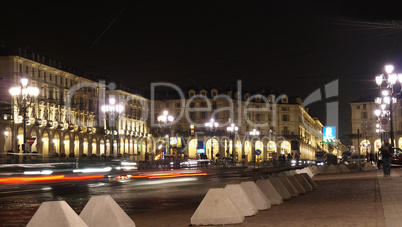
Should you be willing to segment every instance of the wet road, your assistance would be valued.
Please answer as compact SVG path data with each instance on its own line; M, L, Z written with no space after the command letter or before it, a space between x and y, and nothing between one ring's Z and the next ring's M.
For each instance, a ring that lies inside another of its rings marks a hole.
M111 180L105 179L93 181L60 183L54 184L0 186L0 226L25 226L33 215L42 202L51 201L64 200L79 214L91 196L108 194L112 196L128 215L144 213L150 213L177 207L196 207L202 200L209 188L214 187L223 187L228 183L237 183L243 181L254 179L257 175L251 171L247 171L243 169L203 169L209 174L206 176L186 177L161 179L147 179Z

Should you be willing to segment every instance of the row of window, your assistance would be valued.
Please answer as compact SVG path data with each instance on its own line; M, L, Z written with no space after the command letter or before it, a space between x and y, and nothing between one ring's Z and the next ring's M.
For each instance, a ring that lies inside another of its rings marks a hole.
M53 75L52 73L48 73L45 71L37 70L33 67L32 66L30 71L29 68L29 66L25 66L25 74L29 75L30 74L31 74L33 78L36 74L37 71L37 79L41 79L42 75L43 77L43 81L54 81L55 85L56 84L64 85L72 87L74 83L72 79L69 80L68 78L63 79L62 77L55 74ZM22 73L23 73L23 67L21 63L19 66L19 72Z

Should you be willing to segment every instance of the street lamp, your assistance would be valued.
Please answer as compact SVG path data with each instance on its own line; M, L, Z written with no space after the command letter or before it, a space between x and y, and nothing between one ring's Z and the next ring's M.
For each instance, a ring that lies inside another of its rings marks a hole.
M112 134L111 151L110 155L114 156L114 128L116 123L114 122L119 118L120 114L124 111L124 106L120 104L116 104L116 98L115 100L114 96L110 96L109 99L109 104L107 105L102 105L101 109L104 113L109 115L109 119L111 127ZM117 130L117 134L118 132L120 130Z
M211 133L211 160L214 162L213 144L214 133L217 129L219 127L219 123L215 122L216 121L212 118L211 117L210 122L205 123L205 125L206 129L210 131Z
M394 65L385 65L383 73L375 77L376 83L379 86L380 90L381 97L376 98L375 101L376 104L382 108L381 112L377 110L375 111L376 116L389 117L390 123L390 129L391 145L394 146L394 142L393 119L393 105L398 100L393 96L395 96L401 93L402 83L402 74L398 74L394 73ZM394 91L394 86L398 80L401 86L399 86L399 91ZM389 107L387 111L386 109L387 105Z
M26 144L27 140L26 135L26 129L27 119L26 115L27 109L34 106L35 105L35 101L37 97L39 94L39 89L36 87L32 87L28 86L28 82L29 82L27 78L23 78L20 80L21 86L13 87L9 89L9 92L13 98L15 106L21 111L23 112L23 152L28 151Z
M227 130L229 134L233 136L232 145L232 154L233 164L234 166L235 154L235 146L236 134L239 128L233 123L228 127L227 126Z
M174 121L174 117L168 114L170 113L166 110L164 110L162 115L161 115L157 117L157 121L159 122L160 126L164 128L164 132L166 133L166 128L170 127L172 122ZM168 133L165 137L167 141L167 142L165 141L166 146L165 147L165 154L169 153L168 152L168 147L170 151L170 142Z
M254 130L248 133L253 136L253 140L252 138L253 144L253 148L254 152L253 150L254 167L255 169L256 156L256 152L254 151L256 151L255 147L256 143L254 139L254 137L258 137L260 133L258 130L254 129L252 129Z

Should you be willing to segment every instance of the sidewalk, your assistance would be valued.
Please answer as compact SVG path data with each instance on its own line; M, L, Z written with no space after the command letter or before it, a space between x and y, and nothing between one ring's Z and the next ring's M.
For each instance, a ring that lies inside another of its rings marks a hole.
M391 227L396 226L401 226L402 221L402 217L399 213L402 209L402 169L397 169L393 168L391 172L391 177L384 177L382 170L367 172L357 172L342 174L316 175L314 179L318 186L318 190L300 196L292 199L280 205L273 206L269 209L264 211L259 211L256 216L250 217L246 217L244 223L237 225L224 225L236 227L245 226L249 227L290 226L383 226ZM187 204L184 206L158 210L151 214L147 213L142 213L130 215L138 227L163 226L189 226L191 217L199 204Z

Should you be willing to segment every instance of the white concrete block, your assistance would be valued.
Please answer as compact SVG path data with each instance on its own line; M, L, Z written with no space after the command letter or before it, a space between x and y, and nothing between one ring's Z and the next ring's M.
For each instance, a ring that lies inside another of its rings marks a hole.
M290 182L287 177L278 177L279 179L286 188L290 193L292 196L293 197L299 196L299 193L295 187Z
M241 213L236 207L228 196L223 188L213 188L208 191L206 195L194 213L191 218L191 225L216 225L235 224L239 224L244 221L244 217Z
M306 191L306 192L310 192L314 190L313 186L311 185L310 184L304 177L304 176L300 174L297 174L293 176L295 176L295 177L298 181L303 187Z
M300 194L305 194L306 192L306 190L304 188L298 181L295 177L296 176L287 176L287 178L289 181L294 187L298 192Z
M110 226L123 227L135 227L135 223L133 221L115 201L110 195L100 195L96 196L92 196L80 214L80 216L85 223L90 227L106 227Z
M284 201L286 200L290 200L291 199L291 195L289 191L286 188L281 182L279 178L277 177L273 177L275 178L270 178L268 179L269 181L274 187L281 196Z
M240 184L227 184L224 189L227 195L231 200L232 202L240 212L243 216L250 216L255 215L258 211L258 210L255 206L251 200L247 195L243 188Z
M340 169L336 167L338 166L331 164L326 168L325 173L326 174L341 173Z
M306 167L303 169L305 172L306 173L312 178L314 177L314 175L308 167Z
M51 201L49 202L43 202L33 216L27 225L27 227L53 227L57 226L66 227L89 227L65 201Z
M286 177L287 176L291 176L293 175L289 172L291 171L284 171Z
M297 174L295 170L290 170L290 173L293 175Z
M277 176L285 176L287 175L283 172L281 172L277 174L279 175Z
M317 167L316 165L313 165L311 166L314 171L316 174L320 174L321 173Z
M312 172L314 176L317 175L317 174L313 168L311 167L313 166L309 166L306 168L309 168L311 172Z
M320 174L324 174L325 172L326 167L324 166L319 166L317 167L320 173Z
M281 196L270 182L270 181L264 179L260 179L256 181L256 183L257 185L267 198L270 200L272 206L273 205L278 205L284 202Z
M242 182L241 185L250 199L258 210L265 210L270 208L271 207L271 203L270 201L259 188L253 181L245 181L247 182Z
M315 190L318 188L317 185L308 174L304 173L300 174L304 176L304 177L310 184L313 188Z
M365 171L372 171L377 169L374 165L369 162L366 162L363 166L362 170Z
M350 173L350 169L346 166L343 164L341 164L338 166L341 172L344 173Z

